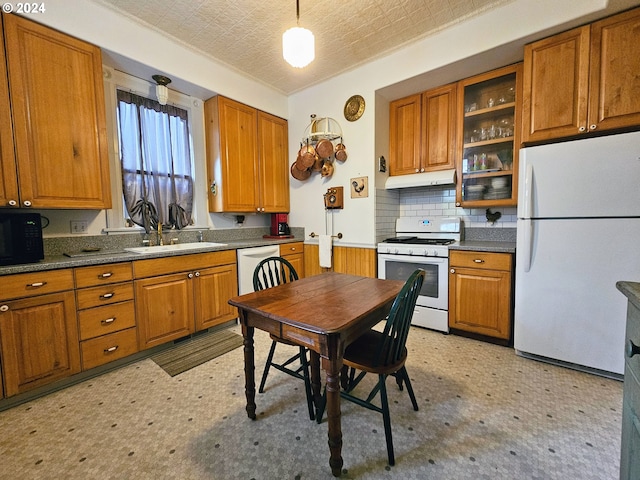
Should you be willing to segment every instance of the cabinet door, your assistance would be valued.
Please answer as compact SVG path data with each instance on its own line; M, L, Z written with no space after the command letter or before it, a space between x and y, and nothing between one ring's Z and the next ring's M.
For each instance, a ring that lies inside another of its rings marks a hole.
M305 271L304 266L304 254L302 250L300 253L287 255L283 255L283 259L284 258L292 265L298 275L298 279L304 278Z
M36 208L69 208L102 209L111 207L106 130L105 104L103 88L101 53L99 48L15 15L5 15L4 19L6 50L20 191L22 202L28 201Z
M449 284L449 327L507 340L511 337L511 276L510 272L452 267L450 271Z
M401 175L418 173L420 169L421 127L421 94L416 94L390 103L390 144L389 175Z
M17 176L13 138L13 132L9 96L7 77L6 62L4 44L1 40L3 37L2 26L2 22L0 22L0 207L11 206L19 206Z
M205 105L205 113L207 121L208 166L210 179L209 204L210 211L217 212L229 211L236 212L251 212L256 210L259 203L257 181L258 177L257 110L248 106L223 97L217 96L207 101Z
M263 112L258 112L258 136L259 170L260 174L259 183L260 212L272 213L277 212L289 212L290 208L289 199L289 176L288 151L288 124L285 120Z
M195 293L195 329L198 331L215 326L238 317L237 309L228 304L228 300L238 294L237 269L235 264L209 268L199 271L199 275L194 283Z
M429 171L454 168L455 147L456 109L457 105L456 92L456 83L422 93L422 106L421 110L422 120L421 171Z
M542 40L525 46L524 55L523 106L523 116L522 139L523 143L568 136L574 136L587 130L587 111L589 72L589 50L590 26L584 26Z
M640 9L636 9L593 23L591 30L591 48L589 110L589 131L597 130L621 128L640 124Z
M80 357L73 291L59 293L6 302L2 305L8 307L6 311L0 313L0 338L2 350L3 371L7 396L15 395L80 372Z
M135 281L135 298L139 337L139 346L141 350L165 343L191 334L194 330L194 315L193 280L187 272Z

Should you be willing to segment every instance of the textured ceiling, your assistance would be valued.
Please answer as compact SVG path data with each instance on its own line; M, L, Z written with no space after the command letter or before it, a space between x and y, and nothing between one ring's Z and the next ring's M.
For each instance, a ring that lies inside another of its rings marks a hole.
M290 94L372 60L447 27L513 1L506 0L300 0L300 26L310 29L314 33L316 46L316 59L304 69L297 69L287 64L282 57L282 33L296 24L296 0L94 0L203 53L285 94Z

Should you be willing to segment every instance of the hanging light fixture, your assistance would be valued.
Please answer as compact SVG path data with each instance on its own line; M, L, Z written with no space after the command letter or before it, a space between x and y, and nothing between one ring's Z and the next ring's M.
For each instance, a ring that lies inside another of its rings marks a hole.
M303 28L299 26L299 0L296 0L296 12L297 26L291 28L284 32L282 37L283 41L283 57L292 66L298 68L303 68L313 61L315 57L314 36L310 30Z
M168 90L167 85L172 82L168 77L160 75L153 75L152 78L157 84L156 87L156 95L158 102L162 105L166 105L168 100Z

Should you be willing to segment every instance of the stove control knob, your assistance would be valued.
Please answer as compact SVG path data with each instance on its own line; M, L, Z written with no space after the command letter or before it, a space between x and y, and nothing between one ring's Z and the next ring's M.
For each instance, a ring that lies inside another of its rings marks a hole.
M408 249L408 255L413 255L413 249Z
M399 252L398 248L395 248L393 252L394 254L398 254Z
M428 256L428 250L426 249L424 249L423 254L423 256Z

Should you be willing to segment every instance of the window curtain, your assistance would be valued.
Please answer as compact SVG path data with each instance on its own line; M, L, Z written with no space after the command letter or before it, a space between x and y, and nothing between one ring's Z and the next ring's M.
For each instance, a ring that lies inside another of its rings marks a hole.
M187 111L170 105L160 105L157 101L136 95L132 93L118 90L118 116L120 136L120 152L123 180L123 190L126 209L132 221L145 228L146 232L157 229L158 223L179 229L191 224L193 197L193 185Z

